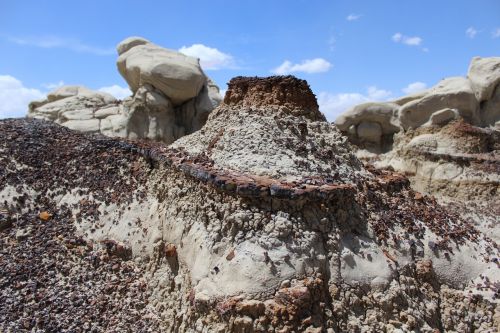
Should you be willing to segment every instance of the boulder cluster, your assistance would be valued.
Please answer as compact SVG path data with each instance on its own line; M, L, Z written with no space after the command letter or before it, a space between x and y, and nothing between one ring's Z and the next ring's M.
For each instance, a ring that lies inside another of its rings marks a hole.
M435 86L425 91L390 102L368 103L358 105L338 117L335 122L341 131L348 135L353 142L364 146L376 151L386 151L392 142L393 133L429 126L442 126L457 118L461 118L472 125L481 127L500 126L500 58L496 57L488 58L472 58L466 78L462 77L453 77L444 79Z
M108 136L135 139L147 139L164 142L168 144L185 135L200 129L206 121L208 115L220 102L219 88L205 75L199 64L199 60L169 49L163 48L139 37L130 37L121 42L117 47L118 55L117 66L120 73L127 82L133 95L120 102L108 94L91 90L80 86L63 86L48 94L45 100L32 102L29 107L28 117L50 120L72 129L87 132L99 132Z

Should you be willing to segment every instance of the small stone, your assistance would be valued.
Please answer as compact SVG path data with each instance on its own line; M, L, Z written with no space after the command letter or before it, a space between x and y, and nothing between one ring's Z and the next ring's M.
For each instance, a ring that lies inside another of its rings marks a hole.
M176 246L174 244L170 243L165 246L165 256L168 257L175 257L177 255Z
M52 216L53 215L46 211L44 211L39 214L39 218L44 221L45 221L49 220Z
M19 229L16 231L15 238L18 240L22 240L28 237L31 233L31 228L27 228L25 229Z
M264 314L265 310L265 304L262 302L258 300L245 300L241 302L239 302L236 306L237 313L238 312L242 314L249 315L254 318L256 318Z
M228 254L226 257L226 260L230 261L234 258L235 254L235 252L233 248Z
M281 283L281 288L287 288L291 286L290 280L283 280Z

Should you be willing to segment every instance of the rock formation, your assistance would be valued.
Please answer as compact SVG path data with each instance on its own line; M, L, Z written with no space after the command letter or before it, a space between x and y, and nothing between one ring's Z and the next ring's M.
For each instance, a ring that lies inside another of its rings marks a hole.
M338 118L335 123L343 133L347 135L352 143L361 148L357 155L381 167L391 167L410 176L414 188L426 193L430 193L444 200L458 200L469 205L471 200L480 202L481 206L490 202L499 202L500 171L500 103L500 58L477 58L471 61L467 78L452 78L444 79L434 87L418 94L401 98L391 103L369 103L356 106ZM367 124L380 130L364 134ZM490 214L498 216L497 205L493 205L494 209Z
M158 46L142 38L131 37L126 39L117 46L119 56L117 64L120 73L128 83L134 95L122 101L118 101L108 94L92 91L82 86L64 86L48 94L45 100L32 102L29 107L28 117L50 120L72 129L87 132L100 132L108 136L135 139L147 139L164 142L168 144L185 135L200 129L206 121L208 115L220 102L219 88L204 74L197 59Z
M481 58L477 57L472 59L469 69L467 78L455 77L444 79L435 86L423 92L401 98L391 103L367 103L356 106L337 118L335 122L339 129L349 136L352 142L378 152L390 149L393 134L402 130L414 129L434 125L444 125L449 122L460 117L470 124L483 127L494 126L500 127L500 58ZM380 128L371 136L365 136L358 127L362 123L362 127Z
M212 112L201 130L183 137L170 146L149 141L128 141L72 131L40 119L0 121L0 201L2 207L0 238L0 329L9 331L74 331L78 329L186 332L263 332L462 331L494 332L500 323L497 308L499 293L498 246L464 216L437 203L434 198L412 190L406 177L393 171L364 167L336 126L325 121L306 82L292 77L252 78L237 77L230 82L224 102Z

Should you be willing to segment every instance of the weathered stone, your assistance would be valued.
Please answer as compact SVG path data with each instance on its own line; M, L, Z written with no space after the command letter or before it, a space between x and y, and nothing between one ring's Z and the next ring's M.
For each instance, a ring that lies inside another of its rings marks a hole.
M460 77L455 77L442 80L439 84L429 90L425 96L407 103L402 106L399 112L399 118L401 125L404 129L413 128L417 128L427 122L432 114L437 111L447 108L456 109L462 117L475 124L479 122L478 102L471 87L470 83L467 79Z
M362 140L373 143L380 144L382 138L383 132L381 125L377 122L365 121L361 121L357 126L357 136Z
M139 37L130 37L117 46L120 56L118 63L121 72L133 87L134 95L120 102L109 94L93 91L81 86L67 86L61 87L50 93L45 100L31 102L28 117L50 120L72 129L85 132L100 132L108 136L125 137L132 139L146 139L163 142L168 144L185 135L198 130L205 124L209 114L221 101L219 90L215 83L205 76L198 64L198 60L157 46ZM142 52L136 49L143 47Z
M297 116L303 116L314 121L324 121L325 117L320 111L315 97L306 81L298 79L292 76L278 76L274 77L234 77L228 84L228 89L224 98L224 104L231 107L251 107L282 106L280 111Z
M245 300L238 303L237 303L236 307L236 311L239 313L250 316L253 318L257 318L265 313L265 305L262 301L256 300Z
M485 101L491 99L500 82L500 57L492 57L488 58L474 57L469 66L467 77L470 81L476 97L479 102Z
M147 40L141 37L128 37L117 45L117 51L118 55L120 55L126 52L130 49L136 46L141 45L149 44L151 43Z
M447 109L440 110L433 113L430 118L430 121L432 125L443 125L457 118L458 116L458 112L456 109L452 109L446 108Z
M125 79L134 94L142 85L149 84L159 90L177 106L197 96L206 82L206 78L199 64L198 59L190 57L178 52L160 47L151 43L142 43L133 46L126 44L131 47L125 52L121 53L117 61L118 70Z

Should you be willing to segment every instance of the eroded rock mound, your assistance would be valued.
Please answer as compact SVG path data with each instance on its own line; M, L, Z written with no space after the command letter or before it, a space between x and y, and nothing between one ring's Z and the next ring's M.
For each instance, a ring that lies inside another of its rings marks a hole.
M92 91L82 86L66 86L49 93L45 100L32 102L29 108L28 117L50 120L72 129L87 132L98 132L110 136L161 141L168 144L185 135L194 132L202 127L211 111L221 102L218 88L201 70L198 59L186 56L180 53L160 47L140 37L131 37L120 43L117 48L119 55L117 63L118 69L129 85L134 95L120 102L106 93Z
M305 111L292 114L289 107L272 102L243 105L224 103L211 113L205 126L201 130L180 139L170 146L152 142L129 142L74 132L42 120L12 120L0 122L0 180L0 199L9 217L20 216L1 231L1 249L9 249L0 259L0 264L9 267L17 259L9 253L25 253L28 266L38 252L42 232L63 222L88 245L71 247L73 243L56 238L47 244L52 247L69 245L70 250L59 252L59 262L71 254L78 261L94 255L100 259L84 269L68 271L68 276L78 281L85 275L110 266L115 273L126 267L139 275L129 275L129 284L140 278L138 294L127 294L128 289L118 289L113 301L135 296L141 300L139 319L133 321L138 330L149 318L152 330L179 331L307 331L311 332L464 330L493 331L499 324L495 311L498 294L498 247L467 219L437 203L435 199L412 190L406 177L392 171L363 166L335 125L310 119ZM31 330L36 323L25 322L22 314L34 311L42 301L30 298L32 285L43 287L46 293L54 293L62 278L48 260L45 284L38 284L42 277L10 269L0 276L2 308L0 314L14 331L20 326ZM82 310L103 300L108 313L97 328L121 325L128 307L114 307L110 299L83 292L61 293L59 299L71 312L78 304ZM87 310L72 312L71 322L51 317L37 323L41 329L70 330L77 323L88 321ZM276 83L281 91L296 86L293 78L262 78L257 84ZM31 218L46 210L52 218L41 223ZM112 291L121 285L109 283L105 288ZM94 277L85 286L101 285ZM14 297L11 290L21 290L19 298ZM36 227L36 232L25 232L26 227ZM248 83L248 90L258 89Z
M339 128L358 149L357 156L382 168L390 167L409 176L415 190L434 195L444 204L453 205L453 209L466 212L479 228L491 233L496 240L500 239L498 225L500 221L500 212L496 203L500 201L500 133L498 125L500 118L500 106L497 92L500 88L500 58L476 58L471 61L467 78L456 77L443 80L435 86L419 94L401 98L393 103L360 104L337 118ZM380 131L371 130L371 135L362 135L367 123L373 128L379 125ZM394 126L390 131L384 129L388 123Z
M206 126L200 131L175 143L172 147L178 147L186 150L191 154L205 154L222 167L254 174L289 178L305 176L334 175L339 179L350 180L355 172L361 172L361 166L352 154L346 141L336 129L325 121L306 82L293 77L253 78L239 77L231 80L224 102L210 115ZM283 101L284 97L274 98L284 92L294 95L291 101ZM251 91L257 91L257 97L251 95ZM300 98L299 92L305 93L303 99ZM309 102L312 97L314 103Z

